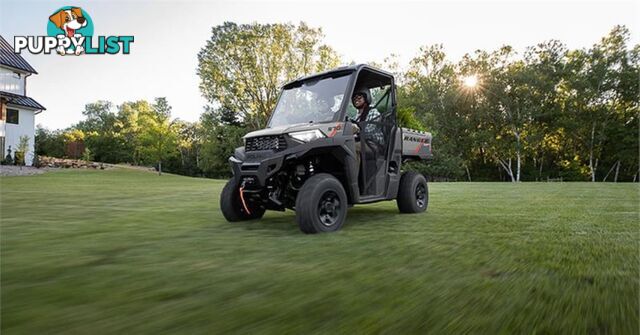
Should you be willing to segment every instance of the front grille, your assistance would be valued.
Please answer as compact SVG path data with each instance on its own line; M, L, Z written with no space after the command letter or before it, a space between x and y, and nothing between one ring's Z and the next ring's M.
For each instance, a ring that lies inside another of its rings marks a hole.
M283 135L276 135L272 136L266 136L247 138L245 145L245 152L265 150L281 151L286 149L287 145L286 141Z

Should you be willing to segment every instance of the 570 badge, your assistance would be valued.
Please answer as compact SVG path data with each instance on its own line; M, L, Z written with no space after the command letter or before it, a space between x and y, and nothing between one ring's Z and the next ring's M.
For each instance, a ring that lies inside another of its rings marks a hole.
M54 51L61 55L102 54L129 54L134 38L133 36L94 36L94 29L93 22L88 13L79 7L71 6L67 6L61 8L49 16L49 20L47 26L47 36L16 36L14 39L14 52L19 53L25 49L34 54L49 54Z

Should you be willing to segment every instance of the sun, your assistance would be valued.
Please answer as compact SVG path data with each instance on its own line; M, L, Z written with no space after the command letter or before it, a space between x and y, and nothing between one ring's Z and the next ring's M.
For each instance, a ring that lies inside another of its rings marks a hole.
M463 84L468 88L475 88L478 84L478 79L477 75L473 74L475 75L469 75L463 78Z

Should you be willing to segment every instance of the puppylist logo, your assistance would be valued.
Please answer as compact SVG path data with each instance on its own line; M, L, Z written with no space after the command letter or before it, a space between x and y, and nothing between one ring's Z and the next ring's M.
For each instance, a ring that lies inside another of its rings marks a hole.
M26 49L31 53L36 54L49 54L56 51L59 55L108 54L112 55L119 54L130 54L131 45L134 41L134 36L94 36L94 28L93 21L88 13L79 7L71 6L66 6L59 9L50 15L47 25L47 36L16 36L14 39L14 52L19 54Z

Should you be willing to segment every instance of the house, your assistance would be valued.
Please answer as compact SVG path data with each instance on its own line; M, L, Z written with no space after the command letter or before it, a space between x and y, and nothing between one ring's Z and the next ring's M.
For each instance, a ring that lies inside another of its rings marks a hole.
M20 142L21 137L27 136L29 148L25 157L25 165L32 165L34 155L35 125L35 116L46 109L41 104L26 95L27 77L38 72L19 55L14 53L13 48L1 35L0 37L0 148L1 157L5 158L10 147L13 156Z

